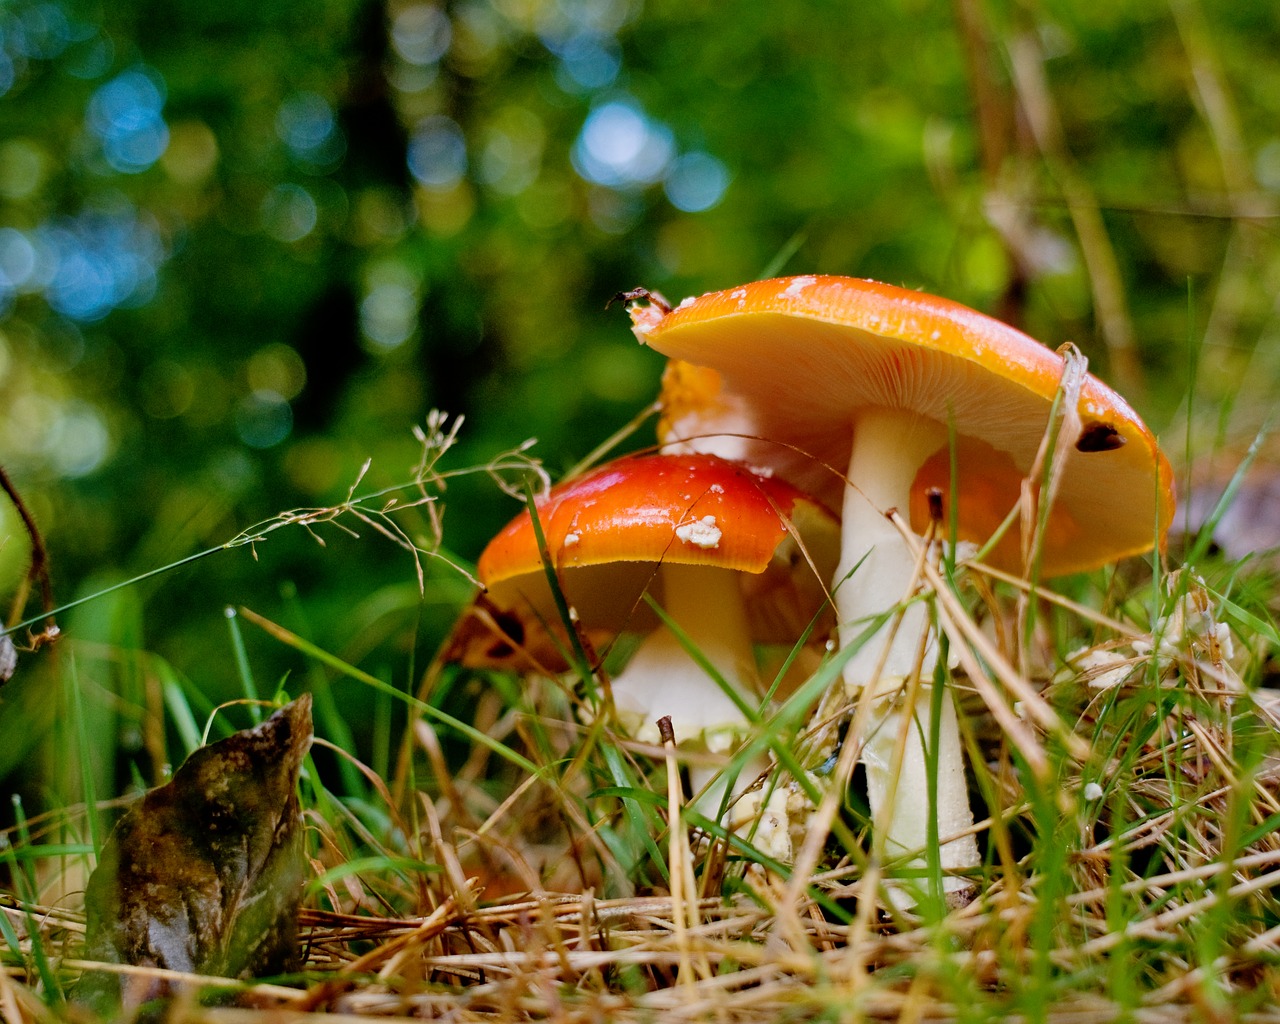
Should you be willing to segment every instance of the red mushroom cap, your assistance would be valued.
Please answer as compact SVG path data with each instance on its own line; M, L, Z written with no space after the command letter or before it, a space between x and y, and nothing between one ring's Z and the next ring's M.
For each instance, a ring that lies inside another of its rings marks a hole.
M687 300L669 312L656 305L631 307L636 336L645 344L694 368L674 364L665 377L663 439L687 450L728 451L754 465L765 465L839 509L854 417L860 408L906 409L956 427L959 466L958 503L961 538L982 542L1018 501L1020 484L1034 462L1064 370L1064 358L1016 329L950 300L870 281L832 276L806 276L761 281ZM1042 553L1041 572L1048 575L1091 569L1162 543L1175 511L1172 471L1152 434L1121 396L1090 375L1081 387L1078 410L1084 429L1066 464ZM932 486L950 494L949 453L944 449L920 470L912 496L913 526L923 526L925 491ZM1020 545L1015 528L991 560L1020 571ZM751 435L728 442L705 436L721 431Z
M794 486L712 455L656 455L624 457L557 486L536 507L549 558L567 600L590 635L607 639L623 630L647 631L657 623L641 597L655 580L661 562L700 565L741 571L753 631L758 641L794 642L826 598L825 588L838 558L838 523L833 514ZM525 510L496 535L479 558L478 573L493 606L518 620L523 639L559 622L530 515Z

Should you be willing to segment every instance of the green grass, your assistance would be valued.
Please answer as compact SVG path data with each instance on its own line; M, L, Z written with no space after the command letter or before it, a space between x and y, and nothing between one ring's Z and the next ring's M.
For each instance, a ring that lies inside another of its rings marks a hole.
M148 743L171 727L183 749L262 715L254 695L315 692L317 741L302 784L314 868L305 917L308 969L288 987L257 986L251 1005L371 1015L451 1014L451 1020L852 1020L872 1018L987 1020L1213 1020L1269 1010L1280 987L1280 797L1276 711L1256 685L1262 657L1280 646L1266 603L1273 593L1252 583L1249 567L1217 563L1197 546L1198 566L1145 580L1108 572L1072 583L1080 603L1020 587L974 566L940 567L948 645L963 655L955 675L975 792L986 809L977 900L957 910L927 898L912 916L877 905L878 883L896 866L878 862L864 803L841 780L854 770L849 727L857 702L834 687L846 651L822 654L812 677L781 704L747 708L757 726L729 770L768 748L778 768L767 784L790 787L799 841L818 829L818 839L796 865L774 863L751 843L684 806L673 838L668 751L628 739L607 714L607 678L579 647L576 671L557 679L526 679L435 662L418 672L411 659L374 673L307 636L305 600L290 594L281 612L229 611L226 657L237 662L247 708L214 712L196 685L142 647L144 613L132 590L109 587L70 613L53 674L59 682L53 742L64 753L47 789L49 804L5 833L0 1006L23 1021L62 1016L83 925L76 912L90 853L104 841L99 816L131 782L99 771L124 729ZM369 763L354 758L343 705L365 697L376 704L378 727ZM249 652L266 640L291 652L298 670L270 685L255 677ZM79 641L75 615L91 617L104 645ZM1042 695L1053 721L1020 709L1025 694ZM670 895L673 877L694 879L678 906ZM384 519L382 534L400 543L409 535ZM1012 714L1023 730L1016 745L1002 724ZM449 569L424 569L424 587ZM349 513L375 507L352 497Z

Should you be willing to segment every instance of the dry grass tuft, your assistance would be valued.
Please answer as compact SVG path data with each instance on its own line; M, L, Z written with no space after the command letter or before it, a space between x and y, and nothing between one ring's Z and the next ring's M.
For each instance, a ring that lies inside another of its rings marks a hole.
M804 686L762 728L770 742L796 750L802 778L783 766L762 784L791 787L805 851L795 870L774 863L692 811L672 750L638 744L615 732L580 681L471 675L437 664L425 677L394 779L370 779L378 807L343 805L316 787L309 813L317 881L304 919L307 970L286 984L237 986L234 1007L175 1003L175 1019L258 1020L266 1007L283 1014L483 1021L693 1020L722 1021L843 1020L1280 1021L1280 750L1274 701L1241 678L1260 655L1224 624L1247 615L1187 572L1172 574L1144 598L1158 613L1140 629L1137 595L1108 618L1046 593L1031 595L1033 627L1019 644L1016 623L1029 595L998 575L969 567L939 601L939 618L954 647L964 646L954 688L963 695L970 759L987 816L977 825L986 856L973 903L957 909L927 898L911 916L891 909L877 885L895 866L874 862L856 777L848 800L827 783L851 757L843 740L857 700L825 698L822 743L793 703L810 699ZM16 944L0 982L0 1007L8 1021L41 1021L55 1014L33 995L44 957L64 981L74 975L82 919L64 908L10 899L4 921ZM451 763L442 741L453 721L438 706L461 693L472 712L473 742L461 764ZM1065 647L1060 637L1089 637L1088 646ZM1022 730L1020 741L1003 728L1009 714Z

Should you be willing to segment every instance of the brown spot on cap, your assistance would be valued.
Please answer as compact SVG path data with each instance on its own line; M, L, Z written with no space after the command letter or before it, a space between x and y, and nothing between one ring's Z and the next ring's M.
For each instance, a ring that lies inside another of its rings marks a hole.
M1077 450L1084 453L1091 453L1117 450L1126 443L1126 439L1114 425L1103 422L1094 422L1084 427L1076 443Z

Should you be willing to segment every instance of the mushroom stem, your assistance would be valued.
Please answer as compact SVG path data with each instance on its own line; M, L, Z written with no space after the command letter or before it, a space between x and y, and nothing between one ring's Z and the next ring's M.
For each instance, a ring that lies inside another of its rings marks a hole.
M875 824L884 831L884 855L893 858L927 847L930 818L936 814L939 837L944 839L972 827L962 749L953 701L944 694L936 751L929 751L933 673L937 657L937 638L929 635L928 609L920 601L907 608L892 640L888 639L889 622L848 659L843 672L845 686L853 693L875 684L872 713L862 740L870 806ZM841 562L836 575L841 644L850 644L865 628L868 620L896 606L906 597L915 569L915 557L886 515L891 508L906 513L913 479L925 460L948 442L946 428L937 421L904 411L879 407L862 411L855 419L843 510ZM940 853L943 870L974 867L980 862L974 836L967 835L946 844ZM905 706L900 687L918 667L921 679L913 704ZM897 779L890 774L905 715L910 718ZM937 777L937 808L930 809L928 797L929 763L932 759ZM943 879L947 892L968 887L964 878ZM875 671L883 654L886 662L877 679ZM924 865L919 855L908 866Z
M643 640L624 669L611 681L614 704L623 727L643 742L659 742L657 719L669 715L676 741L684 747L699 742L711 753L727 753L751 724L738 705L692 657L686 647L664 623ZM758 703L758 673L737 571L710 566L663 563L659 570L663 609L729 686L748 704ZM697 794L696 809L715 818L726 796L737 797L770 765L766 755L746 763L731 786L716 766L696 765L690 768L691 788ZM732 828L747 827L760 809L760 800L739 800L725 825ZM763 822L760 831L772 853L779 840ZM785 822L780 827L785 838Z
M738 705L693 659L687 649L665 624L661 624L643 640L624 669L612 681L613 700L621 721L640 741L659 742L657 718L670 715L677 742L686 742L701 736L711 752L727 751L748 723ZM756 701L757 673L745 609L734 570L707 566L663 563L659 571L664 611L722 678L748 702Z

